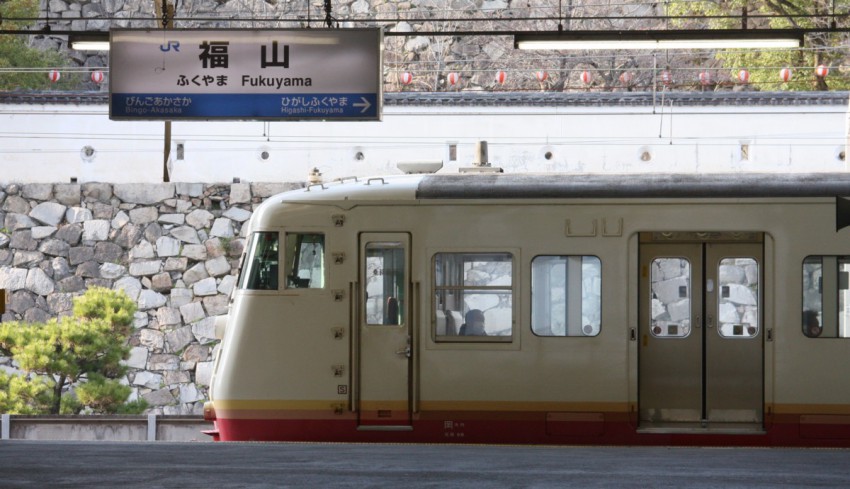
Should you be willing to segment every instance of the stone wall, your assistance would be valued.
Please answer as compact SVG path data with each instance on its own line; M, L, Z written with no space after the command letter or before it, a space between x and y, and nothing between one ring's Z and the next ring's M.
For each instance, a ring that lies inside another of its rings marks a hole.
M83 293L88 286L99 286L124 290L138 303L134 332L130 340L131 354L126 363L131 369L125 381L134 389L131 400L141 396L150 404L149 413L172 415L201 414L218 342L214 338L214 317L227 312L229 297L235 285L239 258L244 246L247 223L257 205L265 198L300 185L259 183L207 184L189 183L137 184L88 183L84 184L11 184L0 188L0 268L0 288L6 289L8 301L3 321L19 320L37 322L72 313L72 298ZM12 359L0 357L0 369L16 372Z

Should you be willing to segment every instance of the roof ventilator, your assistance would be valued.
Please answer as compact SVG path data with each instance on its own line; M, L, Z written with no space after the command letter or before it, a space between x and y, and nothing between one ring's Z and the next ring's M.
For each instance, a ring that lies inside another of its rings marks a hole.
M397 162L397 168L406 174L433 174L440 170L443 166L443 161L413 161L409 162Z

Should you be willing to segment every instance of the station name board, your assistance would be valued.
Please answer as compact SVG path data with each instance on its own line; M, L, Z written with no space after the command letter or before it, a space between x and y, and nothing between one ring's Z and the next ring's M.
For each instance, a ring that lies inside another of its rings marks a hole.
M110 118L116 120L380 120L382 100L381 54L382 32L378 29L183 30L150 30L129 29L110 31Z

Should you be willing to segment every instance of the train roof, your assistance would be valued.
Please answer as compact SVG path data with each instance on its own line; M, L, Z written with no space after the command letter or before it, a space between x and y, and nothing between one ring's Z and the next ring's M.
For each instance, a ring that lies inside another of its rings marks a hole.
M281 194L282 202L335 201L361 202L372 201L503 199L571 199L596 198L600 199L623 198L777 198L850 196L850 173L795 173L785 174L763 173L675 174L540 174L481 173L472 172L456 174L404 175L356 179L351 178L324 184L315 184L303 189Z
M426 177L420 184L417 193L417 199L529 199L590 198L768 198L791 197L833 197L839 195L850 195L850 174L825 174L724 173L720 174L495 174L472 175L467 174Z

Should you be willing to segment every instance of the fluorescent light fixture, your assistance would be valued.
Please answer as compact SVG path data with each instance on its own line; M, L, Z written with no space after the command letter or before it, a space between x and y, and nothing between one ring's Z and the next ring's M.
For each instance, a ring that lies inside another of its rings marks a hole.
M618 50L711 49L756 49L779 48L798 48L803 46L803 31L789 29L771 30L755 30L727 29L725 30L689 30L565 31L546 33L515 34L515 48L526 50Z
M85 51L108 51L110 48L110 43L107 41L78 41L73 43L72 44L72 49L76 50Z
M103 33L97 33L93 34L89 33L76 35L69 35L69 44L73 50L88 51L108 51L110 47L109 35L108 31Z

